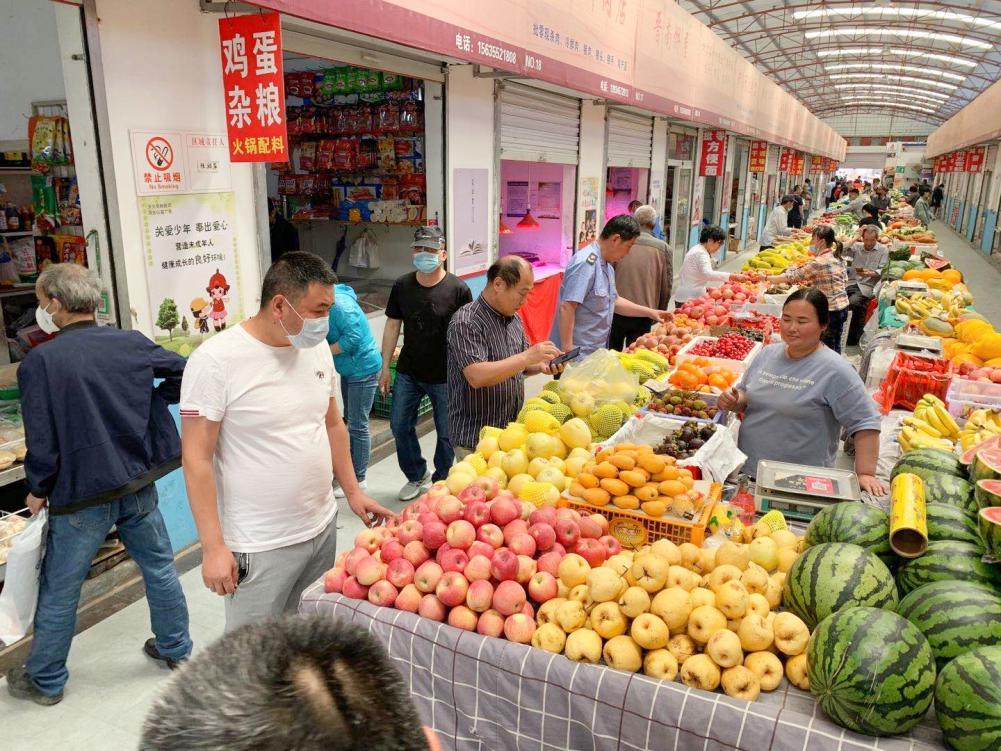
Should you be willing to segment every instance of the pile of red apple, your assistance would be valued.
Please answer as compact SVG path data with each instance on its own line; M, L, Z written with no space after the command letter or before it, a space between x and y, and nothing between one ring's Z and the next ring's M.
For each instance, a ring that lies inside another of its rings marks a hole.
M705 296L688 300L679 307L679 312L708 326L729 326L729 315L731 308L745 304L756 302L758 298L757 293L753 288L734 281L728 281L721 287L708 290Z
M959 370L960 376L965 379L986 382L1001 383L1001 367L993 366L978 366L973 363L968 362L960 363Z
M592 567L600 566L607 558L621 551L620 542L608 534L608 520L600 514L584 516L569 508L537 507L519 500L486 477L454 497L444 485L435 485L390 525L359 532L352 550L340 555L325 577L325 590L385 607L393 607L466 630L529 644L536 629L535 607L558 596L557 567L568 553L577 553Z

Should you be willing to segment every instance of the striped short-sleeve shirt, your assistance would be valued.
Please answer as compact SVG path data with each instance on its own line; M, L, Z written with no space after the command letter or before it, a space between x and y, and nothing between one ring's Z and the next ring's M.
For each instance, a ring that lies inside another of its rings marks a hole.
M474 389L465 378L463 370L471 364L500 361L525 351L529 345L519 316L504 316L493 308L481 297L457 310L449 324L447 334L447 358L449 421L449 436L452 446L474 448L478 442L481 428L488 425L502 427L515 420L524 402L524 374L520 373L497 385Z

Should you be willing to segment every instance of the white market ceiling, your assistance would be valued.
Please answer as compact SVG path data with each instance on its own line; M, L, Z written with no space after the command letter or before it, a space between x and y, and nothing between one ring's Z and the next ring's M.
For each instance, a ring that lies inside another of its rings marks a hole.
M800 2L782 3L769 0L679 0L679 4L728 42L760 70L797 97L820 119L856 114L884 115L889 133L894 133L893 120L921 121L937 127L1001 77L1001 0L975 0L971 2Z

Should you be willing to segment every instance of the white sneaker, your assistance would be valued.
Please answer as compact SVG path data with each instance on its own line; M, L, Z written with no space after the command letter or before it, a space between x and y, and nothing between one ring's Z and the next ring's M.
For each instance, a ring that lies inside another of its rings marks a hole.
M411 501L418 497L426 486L430 484L431 472L427 472L424 477L417 481L412 481L405 484L401 489L398 495L398 500L406 502Z
M334 488L334 492L335 498L346 498L346 494L343 488L339 485ZM368 488L367 481L359 481L359 486L363 491L367 492Z

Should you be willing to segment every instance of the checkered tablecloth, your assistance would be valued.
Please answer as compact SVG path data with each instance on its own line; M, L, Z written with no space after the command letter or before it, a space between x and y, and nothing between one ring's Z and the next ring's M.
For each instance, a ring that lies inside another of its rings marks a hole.
M679 682L665 682L596 665L581 664L528 646L467 632L408 613L324 592L320 581L303 593L299 612L324 614L361 625L383 643L410 690L422 720L436 731L444 747L464 751L532 750L613 751L859 751L863 749L886 751L928 751L945 748L932 717L905 737L877 738L855 734L828 721L809 694L788 686L785 680L780 688L750 703L687 687Z

